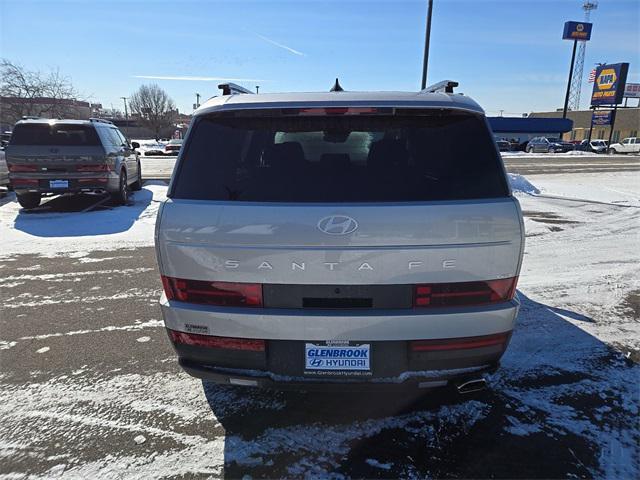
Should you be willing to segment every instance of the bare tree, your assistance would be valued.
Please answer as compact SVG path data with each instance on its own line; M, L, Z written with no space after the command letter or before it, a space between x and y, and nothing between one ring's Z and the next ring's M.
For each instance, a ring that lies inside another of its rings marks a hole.
M0 102L0 120L11 124L23 116L36 115L41 116L60 117L75 113L74 105L60 100L78 100L79 95L73 86L69 78L62 75L57 69L45 74L38 71L29 71L19 64L6 59L0 59L0 97L4 97Z
M132 112L138 115L142 124L154 131L156 139L160 137L160 131L165 128L173 125L176 113L175 104L165 91L156 84L143 85L134 93L130 97L129 105Z

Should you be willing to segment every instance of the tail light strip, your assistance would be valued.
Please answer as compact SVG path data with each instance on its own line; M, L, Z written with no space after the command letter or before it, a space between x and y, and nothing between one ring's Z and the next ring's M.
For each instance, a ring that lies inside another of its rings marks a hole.
M505 302L511 300L514 296L518 277L504 279L469 282L423 284L414 286L413 307L418 308L435 308L465 306L478 306ZM264 307L262 284L193 280L161 276L165 293L168 299L197 304L239 307Z
M491 346L501 346L505 347L510 337L511 331L498 334L483 336L461 338L430 340L410 341L410 350L415 352L436 351L461 350L481 348Z
M448 283L441 283L416 285L414 292L414 307L422 308L429 307L474 306L505 302L512 299L515 293L518 277L511 278L483 281Z
M192 346L215 348L234 350L239 350L261 352L265 352L265 341L260 339L246 339L193 334L167 329L170 339L175 343Z
M190 280L162 276L162 281L165 293L169 300L175 300L192 303L225 306L263 307L262 288L261 284L238 283L210 281Z

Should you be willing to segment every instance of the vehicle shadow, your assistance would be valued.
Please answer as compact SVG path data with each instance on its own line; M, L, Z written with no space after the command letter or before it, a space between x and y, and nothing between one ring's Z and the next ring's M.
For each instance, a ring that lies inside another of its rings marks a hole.
M530 299L519 293L522 305L517 327L500 369L488 378L490 389L464 397L449 389L414 392L380 393L317 393L265 391L218 385L203 380L204 392L213 414L225 429L225 477L314 477L403 478L407 477L528 478L591 477L601 475L605 468L620 479L638 472L635 448L640 437L637 421L640 367L566 319L590 325L594 320L574 312L553 308Z
M153 192L143 187L142 191L132 192L129 204L124 206L117 206L110 203L108 197L97 195L86 194L58 196L44 202L38 209L27 211L21 208L14 221L14 228L29 234L40 237L65 237L88 236L116 233L126 231L130 228L150 204L153 198Z

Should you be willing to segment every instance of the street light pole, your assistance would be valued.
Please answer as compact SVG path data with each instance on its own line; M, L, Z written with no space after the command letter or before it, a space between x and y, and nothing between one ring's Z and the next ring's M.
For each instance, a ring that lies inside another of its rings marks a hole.
M199 108L200 104L200 95L199 93L195 93L196 97L196 109Z
M429 52L432 14L433 4L433 0L428 0L428 6L426 27L425 42L422 77L421 88L425 90L426 86L427 75Z
M127 105L126 100L127 102L127 97L120 97L122 98L124 103L125 117L125 125L128 131L128 118Z

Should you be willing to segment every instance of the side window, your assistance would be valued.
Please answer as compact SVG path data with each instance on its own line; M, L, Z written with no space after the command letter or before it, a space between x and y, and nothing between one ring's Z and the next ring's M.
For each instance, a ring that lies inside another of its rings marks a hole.
M119 146L120 145L124 144L126 145L130 144L129 143L126 138L119 129L115 129L115 132L118 137L120 140Z
M628 138L626 139L624 139L622 143L626 145L630 143L630 139Z

